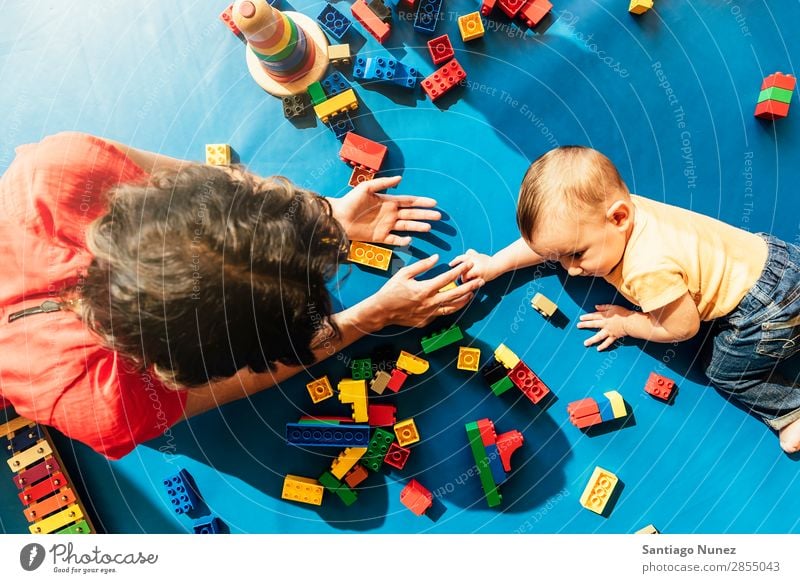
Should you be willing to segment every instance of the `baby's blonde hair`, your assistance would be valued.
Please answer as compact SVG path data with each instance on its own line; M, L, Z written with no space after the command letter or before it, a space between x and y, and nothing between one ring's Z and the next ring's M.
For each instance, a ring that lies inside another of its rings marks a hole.
M601 210L611 197L628 199L628 189L611 160L596 150L582 146L562 146L546 152L531 164L522 181L517 208L517 223L523 238L529 241L534 231L548 213L562 219L565 212L573 214L590 210Z

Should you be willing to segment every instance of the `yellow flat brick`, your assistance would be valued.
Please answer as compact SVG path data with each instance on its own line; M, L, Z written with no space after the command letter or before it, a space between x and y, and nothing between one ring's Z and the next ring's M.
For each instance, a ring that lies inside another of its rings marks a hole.
M628 414L622 395L617 391L610 391L603 394L610 402L612 407L612 411L615 419L624 417Z
M331 472L337 479L342 480L346 473L351 469L366 452L368 448L354 448L347 448L339 455L337 459L332 462Z
M329 60L333 65L344 64L349 64L351 61L351 53L349 44L337 44L328 46L328 53Z
M457 281L453 281L448 284L439 290L439 293L445 292L450 290L452 289L456 289L458 286L456 282Z
M421 374L427 371L429 367L429 362L421 358L415 356L405 351L401 351L396 364L397 368L402 370L410 374Z
M479 370L480 360L480 349L467 347L460 347L457 362L457 368L461 370L475 371Z
M472 12L458 18L458 27L464 42L467 42L484 36L484 27L479 12Z
M386 271L389 267L392 255L392 250L361 242L353 241L348 252L347 259L352 262Z
M285 478L281 497L286 500L295 501L319 506L322 502L324 487L316 480L295 475L287 474Z
M638 15L643 14L649 10L653 8L654 4L653 0L631 0L629 7L629 12Z
M307 384L306 386L313 403L318 403L333 396L333 389L327 376L324 376Z
M344 379L338 383L339 401L344 404L352 404L352 419L357 423L368 422L368 412L367 389L365 380Z
M420 441L420 437L413 418L411 418L400 422L394 425L394 431L397 437L398 444L403 447Z
M598 514L602 515L613 492L619 480L616 475L609 471L597 466L594 471L583 493L580 498L581 505L590 510Z
M518 356L503 344L500 344L494 352L495 358L508 369L511 369L518 364L520 360Z
M358 103L353 89L349 89L313 107L315 112L322 122L326 123L331 116L341 113L354 110L358 108Z
M229 166L231 163L231 154L230 145L226 144L206 144L206 164L220 166Z
M558 310L557 305L541 293L536 293L531 302L532 307L545 317L550 318Z

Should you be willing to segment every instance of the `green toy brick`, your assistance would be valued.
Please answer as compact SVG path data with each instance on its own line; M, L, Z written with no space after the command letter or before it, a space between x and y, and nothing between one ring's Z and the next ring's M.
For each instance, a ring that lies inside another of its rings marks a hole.
M758 103L770 100L778 101L782 103L791 103L793 91L777 87L770 87L763 90L759 93Z
M351 368L352 378L355 380L369 380L373 378L372 366L372 362L370 358L364 359L355 359L352 361Z
M465 427L478 472L480 481L489 507L494 507L502 504L502 497L492 476L488 457L476 422L467 423Z
M497 382L491 385L491 389L494 395L498 396L502 394L515 386L511 380L507 375Z
M319 483L323 485L326 489L335 494L341 499L346 506L352 505L357 499L357 494L346 485L341 483L339 480L328 471L327 471L318 478Z
M310 96L313 105L317 105L325 101L326 101L327 97L322 86L320 82L317 82L310 84L307 90Z
M427 337L422 338L421 343L423 351L427 354L459 341L463 339L463 335L459 327L455 325L450 328L431 335Z
M392 442L395 438L394 434L381 428L376 428L372 438L368 446L368 450L361 459L360 463L373 472L377 472L380 468Z

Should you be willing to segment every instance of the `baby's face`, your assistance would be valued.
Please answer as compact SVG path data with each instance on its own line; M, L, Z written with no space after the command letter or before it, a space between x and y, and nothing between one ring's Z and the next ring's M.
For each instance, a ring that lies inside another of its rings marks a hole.
M560 262L571 276L584 276L605 277L621 262L626 247L629 222L625 220L622 225L616 218L586 214L565 220L551 222L534 233L529 244L532 250L547 260Z

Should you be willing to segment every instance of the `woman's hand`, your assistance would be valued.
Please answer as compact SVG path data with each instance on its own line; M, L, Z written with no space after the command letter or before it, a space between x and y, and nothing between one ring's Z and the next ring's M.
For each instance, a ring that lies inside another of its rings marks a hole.
M430 231L431 227L426 221L440 220L442 214L432 209L438 203L432 198L403 195L389 195L378 192L396 186L402 177L379 178L362 182L342 198L328 198L333 210L333 215L343 226L347 235L350 240L404 246L411 244L411 237L394 235L391 231L424 232Z
M477 278L454 289L443 292L439 290L454 281L469 269L470 263L464 263L429 280L417 281L415 278L433 267L438 260L438 255L434 255L402 268L375 294L363 302L372 314L371 321L379 321L378 329L391 324L412 327L423 327L437 317L451 314L462 308L472 299L474 292L484 284L483 280Z

